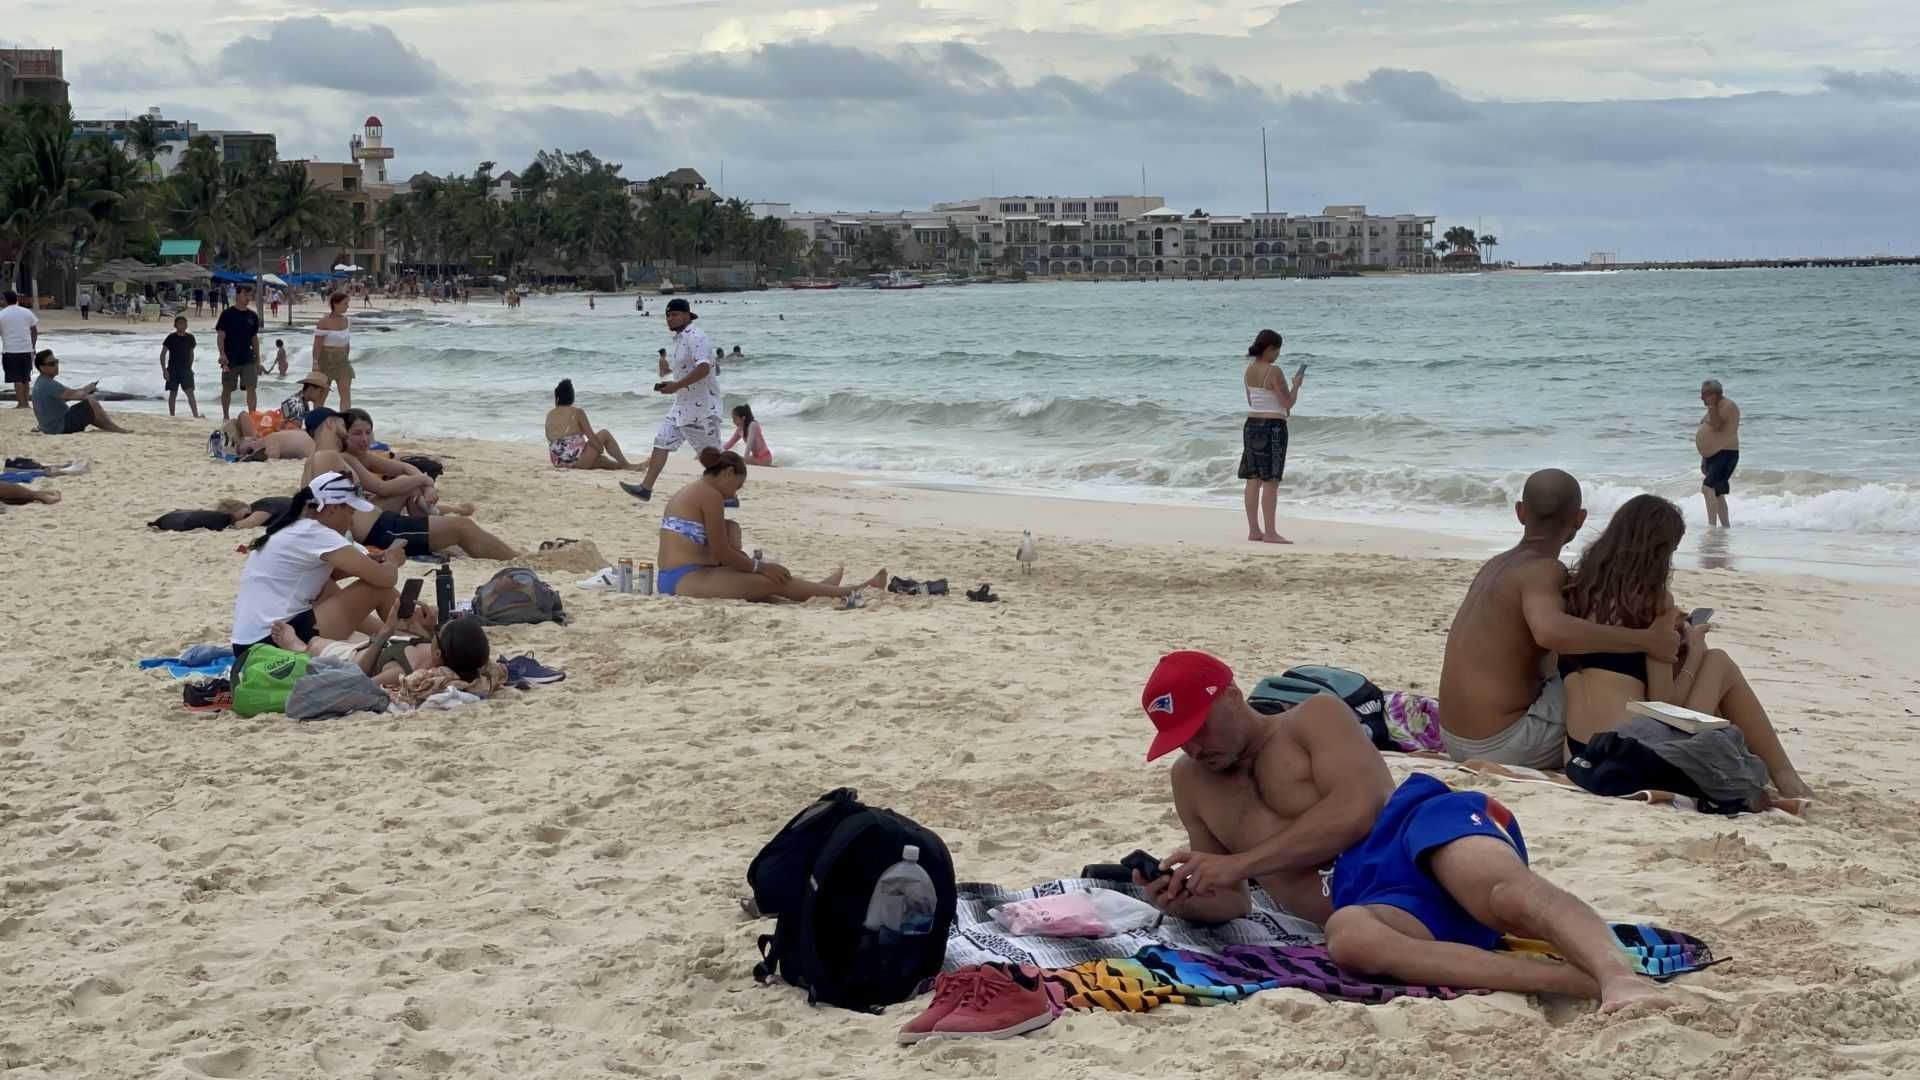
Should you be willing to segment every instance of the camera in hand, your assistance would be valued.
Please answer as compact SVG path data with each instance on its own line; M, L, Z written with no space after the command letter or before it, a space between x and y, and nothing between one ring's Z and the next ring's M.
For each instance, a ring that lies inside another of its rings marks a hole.
M1136 850L1117 863L1090 864L1082 867L1081 878L1127 884L1133 883L1133 873L1137 870L1145 880L1152 881L1162 874L1158 860L1143 850Z

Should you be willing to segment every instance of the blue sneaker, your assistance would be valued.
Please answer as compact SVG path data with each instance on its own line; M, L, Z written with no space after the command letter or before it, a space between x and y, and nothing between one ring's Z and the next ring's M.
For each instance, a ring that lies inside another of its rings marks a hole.
M561 682L567 677L563 671L546 667L527 653L510 659L502 657L498 660L506 671L510 685L541 685Z
M620 488L629 494L644 502L650 501L652 494L651 489L638 484L630 484L626 482L619 482Z

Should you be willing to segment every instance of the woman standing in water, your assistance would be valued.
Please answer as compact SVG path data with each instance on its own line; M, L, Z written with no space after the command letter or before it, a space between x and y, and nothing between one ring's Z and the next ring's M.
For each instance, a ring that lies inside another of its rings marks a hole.
M330 378L339 395L340 411L344 412L351 407L350 396L354 370L350 361L351 335L347 312L351 298L344 292L336 291L329 296L329 311L316 322L312 351L314 370Z
M1283 477L1288 443L1288 421L1304 378L1304 363L1295 371L1290 384L1277 367L1277 359L1282 347L1282 336L1272 329L1262 329L1248 350L1250 361L1243 374L1243 387L1249 411L1243 429L1243 451L1237 475L1246 482L1244 498L1250 541L1283 544L1292 543L1275 530L1275 517L1278 486ZM1259 515L1264 513L1265 526L1262 530Z

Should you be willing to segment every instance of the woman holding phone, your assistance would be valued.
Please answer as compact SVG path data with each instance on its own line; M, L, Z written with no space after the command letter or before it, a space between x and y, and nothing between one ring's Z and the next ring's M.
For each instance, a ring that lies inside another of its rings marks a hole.
M1292 543L1275 530L1275 517L1278 485L1283 478L1288 442L1288 421L1304 378L1304 363L1292 375L1291 385L1276 364L1283 344L1281 334L1271 329L1262 329L1248 350L1249 362L1242 376L1248 411L1243 431L1243 451L1237 475L1246 482L1244 497L1250 541L1283 544ZM1259 520L1264 513L1264 530Z
M1725 719L1740 731L1748 750L1765 764L1772 782L1784 797L1799 798L1811 794L1791 762L1761 701L1731 656L1707 645L1710 611L1703 609L1683 620L1669 589L1673 556L1686 531L1680 508L1664 498L1644 493L1627 500L1582 555L1563 586L1567 615L1607 625L1641 629L1661 622L1683 629L1685 645L1677 663L1660 663L1641 653L1562 654L1557 660L1565 682L1567 737L1577 754L1592 737L1617 727L1627 716L1627 704L1638 701L1664 702Z

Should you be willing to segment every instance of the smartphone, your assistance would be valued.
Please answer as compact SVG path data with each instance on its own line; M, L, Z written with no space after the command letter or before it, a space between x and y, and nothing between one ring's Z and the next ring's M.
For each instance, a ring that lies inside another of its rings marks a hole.
M1303 377L1307 367L1306 363L1302 363L1298 367L1295 374L1295 379L1297 380Z
M1702 607L1694 609L1689 615L1687 621L1693 625L1701 625L1707 623L1714 614L1714 609Z
M1144 880L1151 882L1163 874L1159 859L1152 856L1143 850L1136 850L1122 860L1121 865L1132 871L1137 871Z
M406 619L413 615L419 595L422 591L425 579L420 577L416 577L407 581L404 585L401 594L397 614L398 619Z

